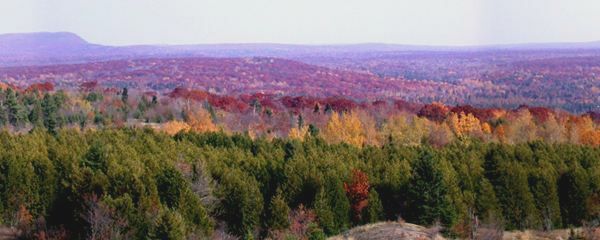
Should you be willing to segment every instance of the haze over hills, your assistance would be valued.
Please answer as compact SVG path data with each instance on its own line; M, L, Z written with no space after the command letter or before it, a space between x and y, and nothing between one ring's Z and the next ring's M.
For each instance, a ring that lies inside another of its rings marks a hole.
M37 33L22 33L0 34L0 66L44 65L49 64L85 62L92 61L133 58L160 57L189 57L194 56L217 57L277 57L297 59L309 58L344 57L352 57L371 56L375 54L399 52L443 52L447 51L458 52L510 50L600 50L600 41L581 43L541 43L501 45L471 46L429 46L373 43L334 45L304 45L259 43L221 44L171 45L143 45L121 46L107 46L88 42L74 33L64 32L39 32Z
M580 43L561 43L458 47L418 46L386 44L321 45L252 44L149 45L125 46L107 46L90 43L72 33L0 34L0 82L24 88L33 83L50 82L61 88L74 88L85 82L96 82L105 87L136 87L143 91L167 92L177 88L198 89L224 95L254 93L312 96L341 96L357 100L396 99L421 103L441 102L449 105L466 104L482 107L516 107L523 104L565 109L574 112L596 111L600 109L600 42Z

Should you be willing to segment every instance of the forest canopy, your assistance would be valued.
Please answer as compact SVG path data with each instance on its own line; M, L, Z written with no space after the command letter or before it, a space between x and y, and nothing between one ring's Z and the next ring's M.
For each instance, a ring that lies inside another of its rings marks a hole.
M173 136L150 129L127 128L83 131L61 129L53 133L37 128L30 132L16 135L5 131L0 134L0 210L2 224L18 226L31 236L42 234L67 236L75 238L153 238L168 239L201 238L217 234L253 238L288 236L300 239L317 239L343 232L353 226L377 221L402 219L427 226L439 221L451 235L468 237L475 216L482 224L495 224L507 229L548 229L563 228L598 221L600 214L600 148L587 146L536 141L519 144L484 143L476 139L458 139L442 147L433 147L427 144L408 146L391 139L382 146L357 147L346 143L329 144L321 138L309 136L303 140L255 138L242 134L180 132Z

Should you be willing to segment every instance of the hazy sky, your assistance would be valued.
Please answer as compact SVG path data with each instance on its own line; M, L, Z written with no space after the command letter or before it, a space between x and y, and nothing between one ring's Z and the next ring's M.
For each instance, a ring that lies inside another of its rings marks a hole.
M370 42L435 45L468 45L504 43L590 41L600 40L600 0L595 0L0 0L0 33L47 31L67 31L76 33L91 42L114 45L143 44L229 43L254 42L319 44L326 43L361 43Z

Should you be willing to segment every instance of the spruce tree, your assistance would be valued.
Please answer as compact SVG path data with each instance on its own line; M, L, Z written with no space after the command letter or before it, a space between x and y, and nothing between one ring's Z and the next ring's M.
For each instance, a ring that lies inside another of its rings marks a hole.
M290 222L288 216L290 212L290 208L285 201L282 193L280 189L278 189L276 194L271 200L269 208L268 227L274 230L281 230L289 228Z
M334 214L329 205L329 201L324 189L321 189L316 196L314 207L316 216L320 226L321 226L327 235L335 235L337 232L337 230L335 222L335 218Z
M6 107L5 94L3 94L3 92L0 88L0 126L3 126L9 123L8 119L8 115Z
M412 222L423 225L427 225L432 224L436 221L441 221L442 224L451 225L454 221L456 217L456 211L449 199L447 187L444 182L442 173L437 166L439 162L435 155L434 151L430 149L423 149L413 167L413 173L408 188L408 198L409 202L408 207L407 218Z
M57 106L54 98L47 93L46 93L42 101L41 108L42 106L43 116L43 124L50 133L56 133L57 121Z
M335 218L336 226L336 233L343 231L348 229L350 225L350 203L347 197L344 189L343 184L338 178L334 177L327 177L325 183L325 187L327 194L329 197L329 203Z
M217 194L221 199L220 210L222 219L226 221L230 232L238 236L246 236L254 231L260 222L260 216L263 211L263 199L259 188L259 184L253 176L249 176L243 171L237 169L233 169L225 172L220 183L220 189Z
M182 240L185 239L185 224L181 215L176 212L169 210L165 210L157 220L153 233L151 238L156 239Z
M589 195L589 179L587 179L585 172L581 169L576 168L570 170L562 175L559 179L558 184L559 199L561 208L561 213L564 225L566 226L573 225L578 227L587 216L585 202Z
M17 96L15 91L10 88L7 89L6 100L6 104L8 115L8 119L10 123L14 126L18 126L21 122L23 120L22 107L18 101Z
M126 105L128 100L128 88L124 87L126 88L123 88L121 94L121 98L122 102Z
M371 188L368 197L368 204L364 211L363 215L364 220L368 223L374 223L383 220L384 215L382 203L377 192L374 188Z
M540 169L532 173L529 178L529 183L537 209L540 215L542 226L544 230L552 230L553 228L561 226L561 220L560 209L557 190L556 178L548 172L544 172L543 170L551 170L549 169ZM545 166L548 168L552 166Z
M43 126L44 124L44 115L42 107L42 103L38 100L37 99L32 102L32 108L28 116L30 124L31 122L35 127L39 126Z

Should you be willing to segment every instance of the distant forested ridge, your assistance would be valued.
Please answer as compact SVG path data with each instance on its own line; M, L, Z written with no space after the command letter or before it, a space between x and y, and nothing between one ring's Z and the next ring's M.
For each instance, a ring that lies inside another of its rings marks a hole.
M600 217L600 148L591 146L537 141L516 144L486 143L474 138L460 138L437 148L429 144L407 145L391 137L383 145L358 147L345 143L329 144L317 134L300 140L258 137L253 139L247 134L181 132L173 136L150 129L125 128L81 131L62 129L50 132L43 128L35 128L28 133L16 134L0 131L0 224L17 226L28 239L41 235L62 238L114 239L119 238L200 239L212 236L224 237L228 235L249 238L274 238L321 239L361 224L401 218L409 222L427 225L440 222L448 235L467 237L473 229L476 217L479 226L495 225L507 229L551 229L597 223Z

